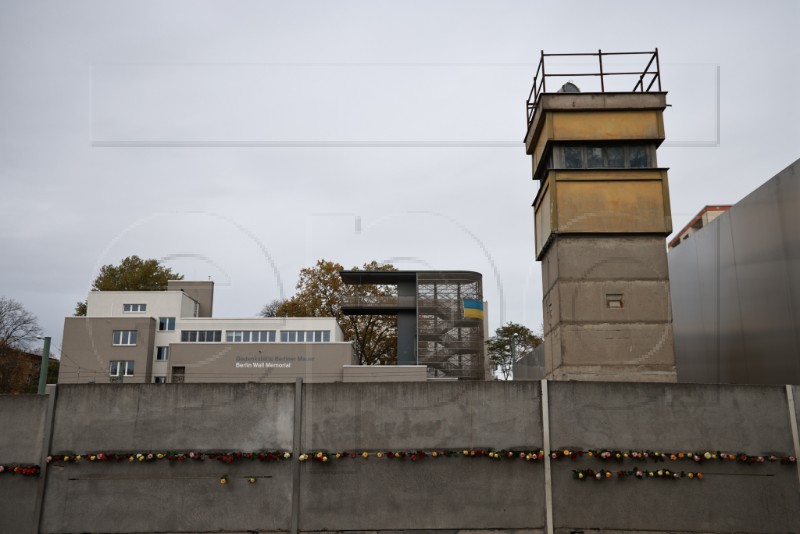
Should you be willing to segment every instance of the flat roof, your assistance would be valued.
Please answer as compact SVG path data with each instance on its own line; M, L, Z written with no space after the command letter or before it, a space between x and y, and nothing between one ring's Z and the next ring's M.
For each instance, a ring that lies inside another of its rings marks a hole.
M339 272L344 283L353 285L366 284L384 284L391 285L406 282L416 282L418 275L436 275L430 278L451 279L461 276L472 279L482 279L482 274L474 271L454 271L432 270L413 270L379 271L344 270Z

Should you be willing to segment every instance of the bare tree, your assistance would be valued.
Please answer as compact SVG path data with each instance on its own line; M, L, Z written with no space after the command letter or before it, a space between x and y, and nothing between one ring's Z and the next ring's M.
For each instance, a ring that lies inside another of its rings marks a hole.
M0 345L4 345L10 347L20 349L27 349L30 343L40 335L42 331L38 324L37 318L23 307L21 303L13 299L2 296L0 299Z
M259 316L264 317L277 317L281 306L287 301L285 300L277 299L273 299L273 300L263 306L263 307L259 313Z

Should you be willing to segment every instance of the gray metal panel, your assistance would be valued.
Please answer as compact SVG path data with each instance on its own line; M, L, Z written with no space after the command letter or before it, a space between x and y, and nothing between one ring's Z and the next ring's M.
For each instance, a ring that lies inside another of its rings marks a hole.
M745 198L727 212L672 250L669 255L678 377L680 381L770 384L800 383L800 159Z

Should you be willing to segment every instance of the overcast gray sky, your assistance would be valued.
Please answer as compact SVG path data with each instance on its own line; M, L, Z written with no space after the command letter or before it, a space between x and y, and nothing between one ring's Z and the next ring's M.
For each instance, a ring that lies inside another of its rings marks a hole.
M161 259L188 278L216 280L215 316L253 316L268 300L292 294L299 269L323 257L350 266L375 259L403 268L460 269L482 271L492 330L509 319L538 330L542 318L540 269L533 256L532 201L537 190L523 146L524 107L540 52L639 51L659 47L663 82L671 106L665 114L668 141L659 151L659 164L669 167L674 229L678 230L706 204L734 203L800 156L799 3L795 1L407 1L58 1L2 0L0 10L0 294L22 301L60 348L64 318L85 295L100 266L133 254Z

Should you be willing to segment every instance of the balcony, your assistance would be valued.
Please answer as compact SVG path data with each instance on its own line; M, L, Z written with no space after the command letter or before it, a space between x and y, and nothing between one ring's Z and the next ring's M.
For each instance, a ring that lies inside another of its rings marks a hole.
M362 297L344 297L342 305L342 312L346 315L395 315L401 311L416 311L416 296L364 296Z

